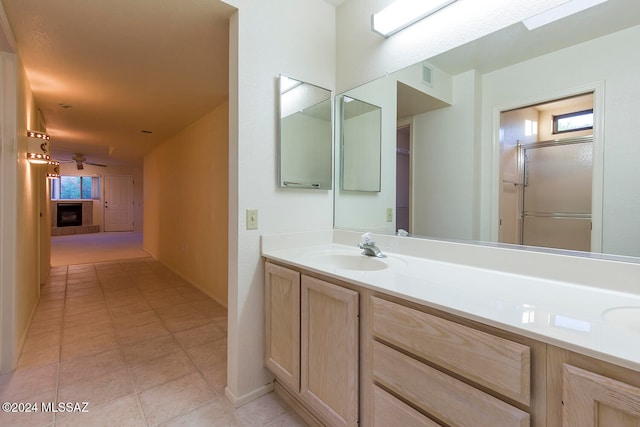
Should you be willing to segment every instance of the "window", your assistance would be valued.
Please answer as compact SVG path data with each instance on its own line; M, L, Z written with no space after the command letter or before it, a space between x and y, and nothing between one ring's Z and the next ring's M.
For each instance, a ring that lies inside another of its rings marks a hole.
M51 180L51 200L62 199L100 199L100 178L93 176L61 176L60 178Z
M557 134L562 133L578 131L582 130L593 129L593 109L553 116L553 134Z

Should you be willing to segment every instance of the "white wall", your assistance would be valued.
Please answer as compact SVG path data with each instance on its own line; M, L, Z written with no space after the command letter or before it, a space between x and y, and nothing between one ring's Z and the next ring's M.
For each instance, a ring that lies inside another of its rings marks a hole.
M640 168L636 167L640 155L640 146L637 142L637 137L640 133L640 122L636 118L637 107L640 93L637 77L640 73L640 57L629 53L636 51L636 42L640 37L640 25L613 34L546 55L484 75L483 80L482 172L480 176L484 190L492 187L492 168L497 159L493 148L494 132L493 122L495 109L501 107L510 108L556 98L558 94L573 90L578 93L597 84L604 84L604 139L603 182L602 243L603 252L608 253L640 256L640 227L637 220L640 216L640 193L635 190L633 184L640 181ZM494 199L485 191L483 196L482 217L484 240L488 240L491 234L489 217ZM598 153L594 152L594 169L596 165Z
M412 192L413 207L412 218L412 234L459 239L474 239L474 177L475 169L474 158L477 122L475 118L477 101L479 97L475 71L470 71L453 77L453 105L416 116L414 120L412 158L413 173Z
M230 78L229 215L229 310L227 396L236 404L241 404L270 389L272 376L263 367L264 330L263 325L263 265L260 255L260 234L312 230L326 230L332 227L333 191L292 189L280 189L277 185L277 154L276 127L278 117L276 104L278 74L290 75L325 88L335 88L335 8L322 0L276 0L272 1L230 0L226 2L240 9L230 22ZM245 209L259 209L259 230L245 230Z

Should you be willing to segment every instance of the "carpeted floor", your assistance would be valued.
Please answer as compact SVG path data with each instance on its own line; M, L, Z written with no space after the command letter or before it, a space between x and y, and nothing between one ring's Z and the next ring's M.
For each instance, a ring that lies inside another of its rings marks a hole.
M142 233L132 232L105 232L101 233L83 234L64 236L51 236L51 267L70 265L93 263L99 262L149 257L148 253L142 249Z

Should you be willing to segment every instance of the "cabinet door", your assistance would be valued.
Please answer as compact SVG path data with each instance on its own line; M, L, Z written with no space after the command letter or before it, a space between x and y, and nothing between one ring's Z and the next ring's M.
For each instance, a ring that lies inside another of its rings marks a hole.
M563 377L564 381L563 390L563 427L569 427L640 427L640 388L569 365L565 364Z
M301 395L304 401L322 415L328 424L334 426L356 426L358 418L358 293L320 280L302 275L301 296Z
M265 366L272 371L281 382L289 386L293 391L298 392L300 384L300 273L283 267L266 262L265 267Z

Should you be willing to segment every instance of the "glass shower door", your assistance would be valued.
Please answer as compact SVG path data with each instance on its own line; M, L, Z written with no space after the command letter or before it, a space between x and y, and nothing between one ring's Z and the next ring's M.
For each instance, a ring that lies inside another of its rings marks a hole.
M538 143L524 146L524 180L522 221L522 244L527 245L585 251L591 251L591 200L592 178L592 138L566 141L552 141L548 143Z

